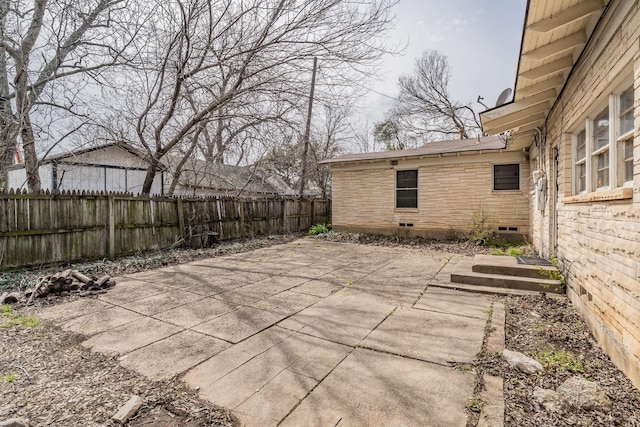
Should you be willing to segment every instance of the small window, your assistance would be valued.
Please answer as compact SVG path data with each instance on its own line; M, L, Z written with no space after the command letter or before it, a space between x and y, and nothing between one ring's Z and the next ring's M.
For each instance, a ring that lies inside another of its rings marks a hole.
M396 172L396 208L418 208L418 170L408 170L400 171L400 170Z
M520 188L520 164L507 164L505 165L494 165L494 190L498 191L519 190Z

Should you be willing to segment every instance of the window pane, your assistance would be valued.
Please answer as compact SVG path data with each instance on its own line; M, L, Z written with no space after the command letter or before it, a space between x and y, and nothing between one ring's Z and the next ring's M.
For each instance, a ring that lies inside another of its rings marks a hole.
M623 135L633 130L634 124L633 110L634 98L634 91L632 86L620 95L620 103L619 107L620 111L619 124L619 134Z
M417 208L417 201L418 189L413 189L411 190L397 190L396 199L396 208Z
M508 165L494 165L494 190L519 190L519 164L510 164Z
M627 182L633 180L633 159L634 161L633 152L633 140L628 140L624 142L624 177L623 181Z
M594 151L599 149L609 144L609 110L607 106L594 120Z
M417 180L418 174L418 170L408 170L404 171L397 171L397 188L417 188L418 186Z
M597 166L596 183L596 187L604 187L609 185L609 152L605 151L597 156Z
M586 157L586 134L585 130L582 130L578 135L577 133L576 155L576 160L580 160Z
M577 165L577 177L578 175L577 191L578 193L586 191L586 165L587 164L584 163Z

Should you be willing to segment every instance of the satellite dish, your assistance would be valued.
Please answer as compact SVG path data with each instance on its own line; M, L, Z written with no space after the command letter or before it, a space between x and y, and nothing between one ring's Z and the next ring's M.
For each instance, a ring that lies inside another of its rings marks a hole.
M502 91L497 100L495 107L501 106L502 105L506 103L512 92L512 88L507 88Z

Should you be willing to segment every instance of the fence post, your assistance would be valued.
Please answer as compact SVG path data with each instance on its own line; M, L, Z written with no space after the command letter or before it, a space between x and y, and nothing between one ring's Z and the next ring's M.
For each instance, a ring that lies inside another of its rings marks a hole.
M183 207L183 203L182 199L177 199L176 207L177 211L178 220L179 228L179 236L181 240L185 240L186 235L185 230L185 224Z
M115 258L116 251L115 242L115 203L114 196L110 193L108 196L108 257L111 259Z

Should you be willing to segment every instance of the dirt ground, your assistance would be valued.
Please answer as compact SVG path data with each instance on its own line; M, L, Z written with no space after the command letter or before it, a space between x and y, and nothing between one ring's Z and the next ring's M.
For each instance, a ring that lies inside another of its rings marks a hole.
M178 380L153 382L119 365L117 360L93 353L79 345L80 337L48 325L38 325L36 321L23 315L20 308L14 311L5 308L0 315L0 420L15 417L29 418L33 426L57 425L62 426L114 425L110 418L131 395L138 394L146 403L128 426L235 426L235 421L225 409L216 407L198 399L197 392L185 389ZM509 367L500 355L485 355L475 366L504 379L505 426L621 426L640 427L640 393L605 355L566 298L536 296L503 298L506 311L506 347L534 356L545 365L544 373L536 375L526 375ZM603 388L612 403L609 410L572 411L564 414L548 413L535 402L531 394L536 387L555 388L569 377L576 374L593 381ZM142 254L107 263L106 273L141 271L169 263L183 262L194 258L247 250L288 241L296 236L272 238L256 243L234 243L226 248L206 251L173 251L167 257L157 253ZM463 254L490 253L491 249L463 242L400 241L387 239L335 235L332 240L409 247L424 250ZM5 288L19 288L27 281L42 275L42 272L18 272L3 276ZM56 304L74 297L52 297L39 304ZM85 271L99 270L99 263L84 264ZM549 357L563 353L564 359ZM82 270L83 265L73 266Z
M616 368L598 344L567 298L542 295L537 296L511 297L504 298L506 315L505 348L527 354L543 364L544 372L534 375L527 375L509 366L500 355L494 355L483 361L484 368L495 375L502 376L504 381L505 415L505 426L532 427L555 426L619 426L640 427L640 392L623 373ZM563 414L549 412L539 406L533 397L534 388L554 389L574 374L599 385L613 404L608 409L572 410Z

